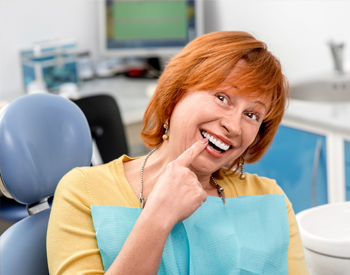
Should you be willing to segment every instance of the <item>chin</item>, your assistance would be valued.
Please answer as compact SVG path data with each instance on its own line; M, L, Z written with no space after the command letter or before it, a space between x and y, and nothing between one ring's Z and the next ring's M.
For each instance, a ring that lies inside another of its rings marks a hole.
M193 161L191 165L192 167L195 171L193 172L204 175L206 174L210 175L224 166L224 164L220 165L211 161L200 155Z

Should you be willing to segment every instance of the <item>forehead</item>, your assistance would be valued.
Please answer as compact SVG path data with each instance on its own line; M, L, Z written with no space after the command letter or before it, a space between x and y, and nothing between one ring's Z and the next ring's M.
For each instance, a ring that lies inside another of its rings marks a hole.
M272 100L272 92L266 89L261 85L257 85L255 80L253 80L252 75L249 75L250 69L246 62L244 60L240 60L231 71L225 79L215 90L224 91L229 94L238 95L242 96L252 101L256 101L261 103L268 108L270 107Z
M222 80L216 81L210 78L204 76L202 81L193 86L186 91L190 92L194 92L202 90L221 91L229 94L240 95L251 101L258 101L267 107L265 108L269 110L275 97L275 93L273 85L267 85L273 82L265 72L258 70L259 71L258 75L255 67L250 66L246 61L240 60L227 72L225 77L217 77Z

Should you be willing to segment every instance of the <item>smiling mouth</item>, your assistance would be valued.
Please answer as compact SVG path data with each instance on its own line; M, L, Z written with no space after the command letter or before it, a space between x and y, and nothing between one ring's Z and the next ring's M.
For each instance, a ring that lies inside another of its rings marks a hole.
M232 148L232 146L225 143L224 143L208 133L202 129L201 134L203 137L204 138L208 138L209 142L209 146L216 152L220 154L225 152L231 148Z

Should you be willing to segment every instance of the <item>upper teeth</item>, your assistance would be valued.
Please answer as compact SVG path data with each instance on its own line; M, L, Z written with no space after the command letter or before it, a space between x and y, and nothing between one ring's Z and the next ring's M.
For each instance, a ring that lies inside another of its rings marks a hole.
M218 147L222 150L226 151L226 150L231 146L224 143L219 140L216 139L205 131L201 131L202 135L206 138L208 138L209 141Z

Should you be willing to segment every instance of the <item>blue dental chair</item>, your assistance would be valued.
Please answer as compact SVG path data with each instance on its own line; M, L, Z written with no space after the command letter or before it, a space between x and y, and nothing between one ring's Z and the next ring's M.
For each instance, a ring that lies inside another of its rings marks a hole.
M48 275L48 269L46 255L46 233L50 210L50 200L54 194L57 185L62 176L75 167L82 166L90 166L92 154L92 141L89 126L83 113L73 102L60 96L49 94L31 94L18 98L0 111L0 187L5 196L11 197L16 201L26 206L29 216L14 224L3 233L0 238L0 275Z

